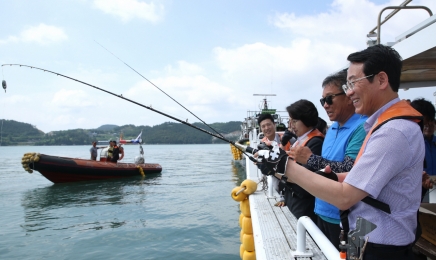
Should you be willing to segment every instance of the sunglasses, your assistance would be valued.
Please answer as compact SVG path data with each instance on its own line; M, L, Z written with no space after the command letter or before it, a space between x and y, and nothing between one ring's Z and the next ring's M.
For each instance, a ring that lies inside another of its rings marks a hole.
M320 99L320 102L323 107L326 102L328 105L332 105L333 103L333 99L335 96L344 95L345 93L346 92L341 92L341 93L330 95L329 95L325 97Z

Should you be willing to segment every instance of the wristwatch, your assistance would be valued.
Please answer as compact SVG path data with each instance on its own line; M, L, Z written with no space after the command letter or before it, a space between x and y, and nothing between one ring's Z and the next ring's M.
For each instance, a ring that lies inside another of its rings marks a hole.
M287 183L287 179L288 179L284 174L281 178L280 182L284 183L285 185Z

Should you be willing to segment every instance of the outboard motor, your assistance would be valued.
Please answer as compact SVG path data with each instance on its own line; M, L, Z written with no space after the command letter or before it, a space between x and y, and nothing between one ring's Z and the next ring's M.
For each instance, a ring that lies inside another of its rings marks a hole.
M142 146L142 143L139 143L139 145L140 155L135 157L135 164L143 164L145 162L144 158L144 154Z

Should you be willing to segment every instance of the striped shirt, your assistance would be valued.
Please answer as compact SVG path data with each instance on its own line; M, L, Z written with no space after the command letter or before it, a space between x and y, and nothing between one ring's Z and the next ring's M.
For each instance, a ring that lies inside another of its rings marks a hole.
M422 169L425 149L421 131L418 125L410 120L396 119L386 123L370 136L362 156L343 181L368 193L372 197L388 204L392 210L390 215L365 203L359 202L350 208L349 221L351 230L355 229L356 217L361 217L375 224L377 228L368 234L370 242L380 244L401 246L410 244L414 241L417 224L417 211L420 205L421 191ZM367 133L374 124L382 112L400 100L396 98L382 107L366 121L364 127Z

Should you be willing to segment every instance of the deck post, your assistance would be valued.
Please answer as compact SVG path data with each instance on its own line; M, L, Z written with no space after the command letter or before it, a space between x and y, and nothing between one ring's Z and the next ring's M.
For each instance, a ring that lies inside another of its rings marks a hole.
M275 196L273 194L274 185L273 185L274 183L273 178L270 174L270 176L267 176L268 187L268 191L267 198L272 199L270 198L275 198Z
M308 232L321 250L327 259L332 260L339 260L339 252L309 217L303 216L298 219L297 226L297 249L290 252L293 257L310 257L314 254L309 250L306 251L306 231Z

